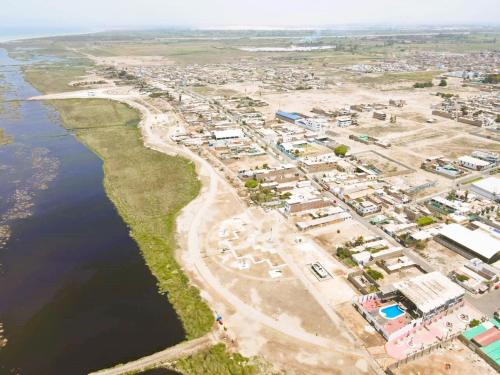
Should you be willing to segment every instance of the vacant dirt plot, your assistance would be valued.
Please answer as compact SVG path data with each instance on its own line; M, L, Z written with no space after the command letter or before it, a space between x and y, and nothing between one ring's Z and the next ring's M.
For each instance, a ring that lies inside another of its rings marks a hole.
M498 374L487 363L458 340L454 340L445 348L439 349L429 355L423 357L409 363L394 371L399 375L422 375L426 374L441 375L453 375L474 374L491 375Z
M278 164L276 160L267 154L266 155L262 155L247 157L241 157L238 159L227 159L222 162L233 172L237 174L240 170L257 169L261 169L266 163L268 166L272 166Z
M346 242L361 236L365 238L372 236L372 233L366 228L354 220L348 220L346 221L308 231L308 234L314 238L329 251L334 252L337 246L341 246Z
M410 169L383 156L382 154L371 151L364 152L355 154L355 157L365 165L369 167L373 167L380 171L383 174L397 174L408 173L412 172Z
M467 259L449 249L442 245L432 240L428 242L426 248L418 252L435 268L435 269L446 275L451 271L463 265L467 262Z

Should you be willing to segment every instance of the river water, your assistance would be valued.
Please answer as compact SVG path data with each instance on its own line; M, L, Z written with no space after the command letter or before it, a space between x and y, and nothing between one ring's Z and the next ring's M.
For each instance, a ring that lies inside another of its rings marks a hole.
M11 99L23 99L39 93L22 78L21 64L9 58L4 50L0 49L0 85L5 87L4 103L0 105L0 127L13 138L13 143L0 147L0 250L0 318L8 343L0 351L0 373L39 374L79 374L129 361L168 347L185 339L182 326L167 298L157 293L156 281L145 264L137 245L130 237L126 226L104 192L102 162L62 127L57 112L41 102L28 101L10 102Z

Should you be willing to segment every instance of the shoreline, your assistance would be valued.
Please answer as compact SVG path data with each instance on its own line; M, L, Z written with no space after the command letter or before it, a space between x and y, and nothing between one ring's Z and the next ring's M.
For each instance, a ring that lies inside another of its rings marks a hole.
M206 328L201 330L190 328L191 320L200 321L200 316L190 317L190 311L183 311L183 307L176 303L175 288L170 285L171 279L162 278L148 252L151 245L147 243L146 236L155 236L155 233L145 233L126 204L126 198L112 182L110 176L111 172L109 164L109 158L96 147L83 138L78 132L71 129L62 117L61 122L63 127L75 135L78 141L98 156L102 160L104 177L103 184L106 194L115 207L119 215L130 230L130 235L140 248L142 256L149 270L158 281L158 293L166 296L183 325L187 340L201 337L210 331L207 325L213 326L213 317L207 306L201 306L201 299L196 303L201 311L206 314L202 323ZM145 120L145 116L138 106L129 101L113 100L115 102L125 105L140 114L141 119L137 125L137 130L133 136L147 149L160 153L166 158L173 158L143 143L144 135L142 131ZM163 223L175 240L176 235L175 223L177 217L185 206L165 214L167 220ZM171 272L179 272L183 275L181 265L177 262L176 248L168 249L168 244L155 243L156 246L161 247L173 256L173 260L167 265L159 265L176 269ZM196 293L186 277L185 282L181 277L181 289L188 294ZM45 102L56 109L60 115L62 110L54 101ZM200 188L198 179L196 193L186 205L199 196ZM108 100L96 98L96 100L104 101ZM177 246L174 241L173 246Z

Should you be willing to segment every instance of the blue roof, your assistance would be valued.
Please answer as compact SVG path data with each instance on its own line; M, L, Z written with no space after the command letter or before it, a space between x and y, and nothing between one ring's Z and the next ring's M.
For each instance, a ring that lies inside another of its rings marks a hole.
M288 118L292 120L297 120L303 118L299 115L294 113L291 113L283 111L277 111L276 114L277 115Z

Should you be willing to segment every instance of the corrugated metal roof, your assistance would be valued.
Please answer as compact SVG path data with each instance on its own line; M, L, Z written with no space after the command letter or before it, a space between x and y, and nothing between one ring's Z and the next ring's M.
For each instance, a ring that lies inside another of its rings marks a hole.
M288 118L294 121L303 118L299 115L294 113L291 113L283 111L277 111L276 114L277 115Z
M487 259L492 259L496 254L500 252L500 240L497 239L480 229L473 231L466 228L458 224L450 224L445 226L440 230L440 235L444 236L477 254Z

